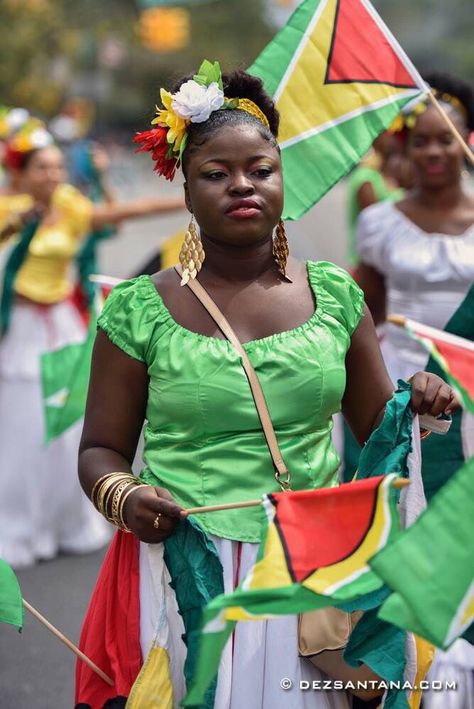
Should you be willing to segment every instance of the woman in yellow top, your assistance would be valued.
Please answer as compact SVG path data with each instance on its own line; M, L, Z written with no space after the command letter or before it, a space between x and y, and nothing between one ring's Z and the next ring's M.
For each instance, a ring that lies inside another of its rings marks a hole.
M0 194L0 239L11 249L3 279L2 322L0 345L0 540L0 555L16 567L27 566L39 558L51 558L60 550L77 553L87 552L99 547L108 539L109 530L81 493L76 474L76 461L81 426L75 425L45 448L40 382L40 355L45 351L83 340L85 336L84 323L70 298L74 285L72 273L73 262L84 238L93 230L128 219L179 209L184 205L181 199L144 199L132 202L95 205L70 185L65 184L66 175L62 152L51 143L44 147L18 151L8 145L5 160L19 173L23 194ZM31 224L28 236L28 222L41 218L35 231Z

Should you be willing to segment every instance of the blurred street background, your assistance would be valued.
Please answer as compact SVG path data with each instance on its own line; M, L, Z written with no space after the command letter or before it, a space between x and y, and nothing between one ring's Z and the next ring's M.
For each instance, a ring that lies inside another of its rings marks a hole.
M250 64L298 4L296 0L213 0L182 3L163 2L159 8L150 0L0 0L0 105L22 106L49 122L80 97L87 140L97 140L107 151L111 160L110 179L118 198L131 199L146 196L170 196L181 192L179 180L171 185L153 175L148 157L136 156L130 146L134 132L148 127L158 98L158 87L172 85L174 79L195 69L203 58L219 59L223 69ZM26 613L24 630L20 635L14 627L0 624L0 709L66 709L73 706L74 656ZM474 44L472 40L472 0L374 0L374 5L421 72L427 69L445 69L470 79L474 71ZM80 557L62 556L17 573L24 597L76 643L83 617L104 551ZM347 266L346 242L345 184L340 182L299 222L288 225L291 252L298 257L328 260ZM101 244L99 255L102 273L124 278L134 273L158 250L162 241L188 224L185 211L164 217L153 217L121 226L117 236Z

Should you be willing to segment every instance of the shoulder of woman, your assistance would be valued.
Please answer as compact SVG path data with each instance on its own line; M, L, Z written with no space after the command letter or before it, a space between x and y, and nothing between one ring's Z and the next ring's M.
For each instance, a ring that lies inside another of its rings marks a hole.
M364 307L364 296L362 291L348 271L332 262L320 261L316 262L308 261L308 269L310 278L315 288L319 305L323 311L336 319L347 331L351 335L359 323Z
M108 336L111 341L132 357L145 362L148 345L155 327L160 324L160 312L162 308L162 302L149 276L139 276L132 279L124 281L114 287L107 298L103 309L98 319L98 325Z

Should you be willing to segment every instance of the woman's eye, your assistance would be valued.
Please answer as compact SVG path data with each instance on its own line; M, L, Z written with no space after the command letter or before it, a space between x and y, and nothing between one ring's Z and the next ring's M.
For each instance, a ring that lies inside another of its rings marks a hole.
M267 177L271 175L273 170L269 167L260 167L253 171L253 174L257 175L259 177Z
M206 179L214 180L221 179L225 177L226 177L226 173L222 171L213 171L205 174Z
M450 145L452 144L454 140L454 136L451 134L447 134L443 137L442 142L445 145Z

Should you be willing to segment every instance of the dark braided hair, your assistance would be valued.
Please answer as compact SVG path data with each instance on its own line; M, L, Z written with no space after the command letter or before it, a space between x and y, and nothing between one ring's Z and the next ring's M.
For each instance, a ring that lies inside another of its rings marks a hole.
M446 93L458 99L463 106L466 113L462 116L469 131L474 131L474 88L470 83L448 73L434 71L425 74L423 79L438 93Z
M278 148L277 138L279 123L279 114L272 100L265 90L262 80L241 70L237 70L223 75L223 87L226 98L245 98L254 102L266 116L269 123L269 129L256 117L240 109L214 111L206 122L198 123L190 123L187 130L188 138L182 161L183 171L186 175L187 158L194 150L205 143L211 135L224 126L233 126L247 124L257 128L261 136ZM181 85L193 77L183 77L173 89L173 93L177 92Z

